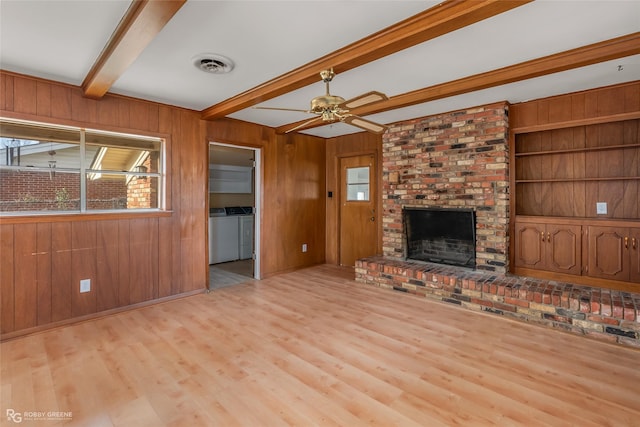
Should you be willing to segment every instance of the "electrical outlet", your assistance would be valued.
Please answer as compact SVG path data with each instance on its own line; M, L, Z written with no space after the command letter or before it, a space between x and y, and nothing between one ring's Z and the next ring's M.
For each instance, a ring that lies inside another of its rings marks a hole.
M599 214L607 214L607 203L605 202L597 202L596 205L596 213Z
M302 252L307 252L307 248L308 249L306 242L305 244L302 244Z
M89 279L84 279L80 280L80 293L83 293L90 292L91 288L91 280Z

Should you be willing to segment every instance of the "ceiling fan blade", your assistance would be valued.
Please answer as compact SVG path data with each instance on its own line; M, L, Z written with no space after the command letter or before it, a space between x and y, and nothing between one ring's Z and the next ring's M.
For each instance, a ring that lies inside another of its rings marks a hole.
M381 134L385 132L388 127L384 125L370 121L358 116L354 115L348 115L340 120L346 123L363 129L374 133Z
M374 91L369 92L350 99L343 102L339 106L340 108L348 110L388 99L386 95L380 92Z
M285 108L269 107L262 107L256 106L251 108L256 109L272 110L285 111L302 112L310 114L313 114L313 112L308 110L294 109Z
M323 117L319 116L312 119L302 123L292 128L285 131L285 133L288 133L304 127L310 124L319 120L322 120L322 118Z

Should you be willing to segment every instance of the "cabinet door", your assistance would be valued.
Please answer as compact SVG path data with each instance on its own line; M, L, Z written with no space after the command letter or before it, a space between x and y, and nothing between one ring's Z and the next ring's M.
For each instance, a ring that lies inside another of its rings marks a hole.
M550 271L558 272L577 275L581 275L582 261L581 250L582 246L581 231L581 226L573 225L563 225L547 224L546 228L545 261L546 269Z
M519 267L540 269L544 269L545 260L544 257L544 248L545 230L544 225L529 223L515 223L515 265Z
M617 227L607 227L589 226L589 268L588 275L594 277L627 281L629 280L628 251L625 247L625 237L628 237L627 233L629 229Z
M630 281L640 284L640 228L630 228L629 231L628 249L630 261Z

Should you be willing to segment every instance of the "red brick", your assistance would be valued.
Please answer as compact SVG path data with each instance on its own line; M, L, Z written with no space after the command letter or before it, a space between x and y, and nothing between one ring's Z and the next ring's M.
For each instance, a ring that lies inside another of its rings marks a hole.
M616 304L616 302L614 302L612 306L613 311L612 313L613 317L621 319L623 319L623 306L620 304Z
M543 294L539 291L536 290L533 294L533 301L537 303L542 303L543 298Z
M530 304L528 301L509 297L505 297L505 302L508 304L515 305L521 307L528 308Z
M587 313L591 312L590 311L590 301L588 301L580 300L580 312Z
M494 304L494 308L499 309L503 311L514 312L516 312L516 307L512 305L503 303L495 302Z
M630 303L625 303L623 307L623 319L628 321L632 321L636 320L636 316L637 314L634 306Z

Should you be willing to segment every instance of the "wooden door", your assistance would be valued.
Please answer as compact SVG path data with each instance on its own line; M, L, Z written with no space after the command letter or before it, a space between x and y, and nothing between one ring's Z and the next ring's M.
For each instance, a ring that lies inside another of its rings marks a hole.
M339 260L341 266L354 266L357 259L375 255L377 247L378 213L376 209L377 192L375 156L372 154L340 158L340 195Z
M548 270L563 273L580 275L582 266L581 259L581 250L582 246L581 231L581 226L573 225L563 225L547 224L546 229L545 258L545 263Z
M545 229L544 225L531 223L516 223L515 228L515 265L519 267L540 269L544 269L545 259L544 255Z
M626 281L629 280L628 252L625 248L625 239L628 229L619 227L609 227L589 226L589 265L588 276Z

